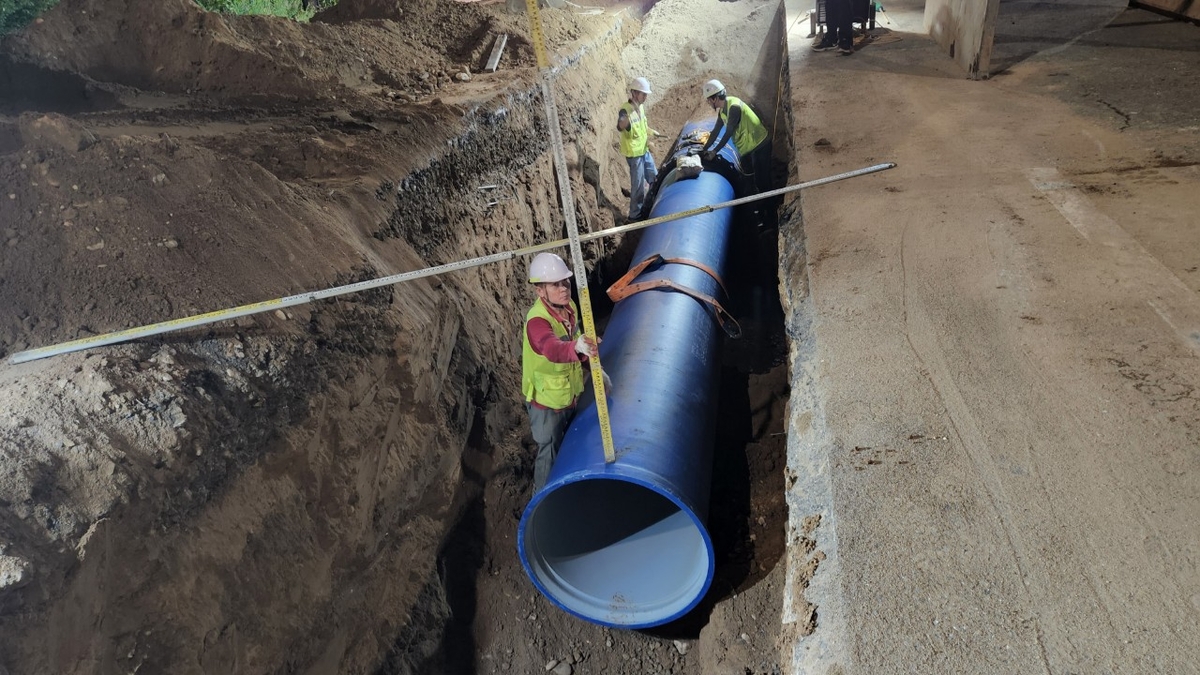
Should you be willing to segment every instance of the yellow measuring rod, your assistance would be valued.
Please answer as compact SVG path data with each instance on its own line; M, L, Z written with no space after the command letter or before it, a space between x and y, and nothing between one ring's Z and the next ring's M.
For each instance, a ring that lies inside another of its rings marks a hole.
M552 71L546 48L537 0L525 0L530 22L532 43L541 77L541 86L554 165L569 242L570 255L579 296L579 307L585 336L595 344L599 343L592 312L586 271L583 259L573 198L570 185L558 113L552 86ZM606 463L615 462L615 451L610 422L601 361L598 353L589 360L604 454Z
M303 293L161 322L14 353L9 358L10 363L17 364L108 345L238 318L399 283L513 259L517 257L560 248L569 244L569 240L557 240L549 242L445 264L396 274L317 291ZM732 207L842 180L895 168L895 163L885 163L781 188L759 194L644 220L579 236L581 243L641 229L661 223Z

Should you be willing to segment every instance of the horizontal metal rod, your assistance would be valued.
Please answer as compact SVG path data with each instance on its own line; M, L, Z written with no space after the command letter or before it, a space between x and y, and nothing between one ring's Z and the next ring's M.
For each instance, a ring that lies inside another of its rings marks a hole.
M278 298L84 338L15 353L10 356L9 363L17 364L108 345L267 312L329 298L513 259L517 257L568 246L570 240L562 239L531 246L335 287ZM579 235L580 241L589 241L646 228L656 224L725 208L729 208L805 189L895 168L896 163L883 163L716 204Z

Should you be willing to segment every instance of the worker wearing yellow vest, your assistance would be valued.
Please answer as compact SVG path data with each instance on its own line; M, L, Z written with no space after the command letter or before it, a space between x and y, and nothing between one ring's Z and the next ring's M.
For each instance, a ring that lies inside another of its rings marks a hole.
M641 218L647 192L657 175L657 168L648 147L649 135L662 136L659 132L650 128L644 109L644 103L651 92L650 84L646 77L637 77L630 83L630 96L628 101L619 108L617 126L620 136L620 149L628 164L630 176L630 193L629 218L631 222Z
M572 273L561 258L553 253L543 252L535 256L530 265L529 280L534 286L538 298L527 313L522 332L522 391L530 419L532 435L538 447L534 468L534 491L541 489L548 477L569 422L574 415L576 400L584 389L584 371L582 361L597 354L597 345L581 333L578 320L578 308L571 298Z
M732 139L739 155L739 161L745 174L748 170L751 175L754 193L762 192L770 188L771 155L771 145L768 141L768 132L751 106L739 98L727 95L725 87L719 80L712 79L703 84L702 92L705 99L712 108L718 112L718 118L700 155L705 162L712 162L723 147Z

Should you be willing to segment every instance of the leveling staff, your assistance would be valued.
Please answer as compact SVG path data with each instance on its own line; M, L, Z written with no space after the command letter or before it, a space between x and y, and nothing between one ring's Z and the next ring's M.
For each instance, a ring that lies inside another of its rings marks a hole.
M535 256L530 265L529 280L534 286L537 299L527 314L523 330L522 389L530 419L532 435L538 447L534 468L534 492L540 490L546 482L567 428L574 414L577 400L584 389L584 373L582 362L598 353L596 343L580 332L578 320L578 308L571 298L572 272L561 258L553 253L543 252Z

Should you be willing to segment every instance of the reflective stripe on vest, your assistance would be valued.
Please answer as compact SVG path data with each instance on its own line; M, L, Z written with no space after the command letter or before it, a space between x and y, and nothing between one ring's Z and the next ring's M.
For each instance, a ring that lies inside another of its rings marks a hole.
M555 363L534 351L528 338L528 322L535 318L542 318L549 323L555 335L560 338L568 337L567 331L560 321L553 317L539 297L528 313L522 328L523 353L522 358L522 392L526 401L533 401L547 408L559 410L566 408L583 392L583 371L581 362ZM574 316L579 316L575 303L571 301L571 308ZM580 333L576 330L576 334L569 337L574 338Z
M741 109L741 118L732 140L737 149L740 156L745 156L757 148L767 138L768 133L757 115L748 104L736 97L728 96L726 100L727 104L722 109L719 114L722 123L728 125L727 111L735 106Z
M620 132L620 149L624 157L641 157L647 152L648 121L644 111L644 105L635 106L632 102L628 101L619 109L626 112L630 125L628 130Z

